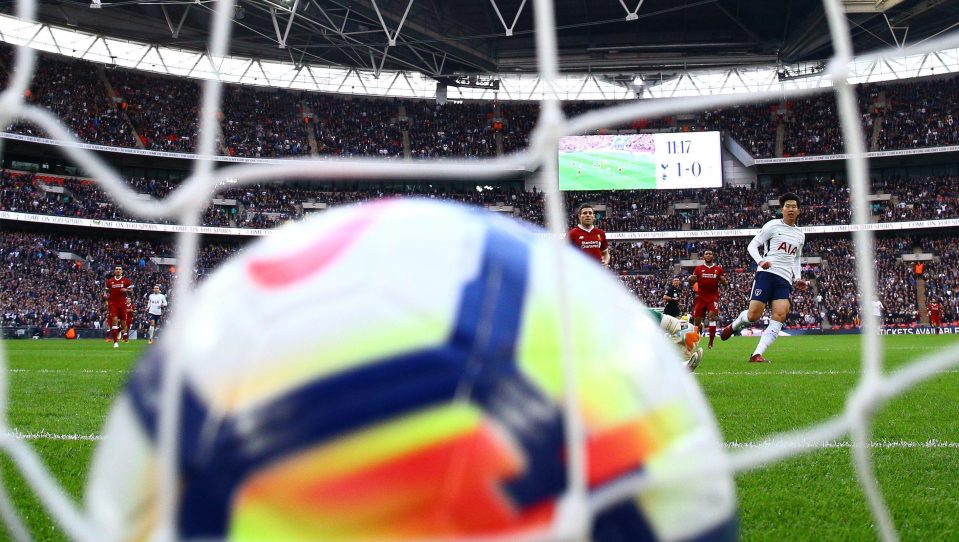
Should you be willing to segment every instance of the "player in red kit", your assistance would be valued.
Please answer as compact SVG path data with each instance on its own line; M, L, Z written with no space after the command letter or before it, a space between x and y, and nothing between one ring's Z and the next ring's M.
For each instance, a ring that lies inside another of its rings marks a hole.
M114 267L114 275L105 282L105 297L107 301L111 334L114 344L114 348L120 347L118 343L120 328L120 322L126 318L126 311L127 295L132 288L132 281L123 275L123 270L122 266L118 265Z
M940 329L942 325L943 306L939 301L934 299L927 306L927 313L930 318L930 325L935 328L935 333L940 335Z
M129 332L134 316L135 307L130 296L128 295L126 300L124 322L123 321L122 338L125 343L129 341Z
M578 224L567 233L567 239L576 247L608 267L610 260L610 254L605 231L595 226L595 215L593 207L587 203L579 206L577 213Z
M702 329L704 315L709 317L709 340L708 347L712 349L718 324L718 313L717 304L719 300L719 285L728 286L723 267L715 262L715 256L713 250L706 250L703 255L704 264L696 267L693 273L689 278L689 282L697 285L698 289L693 311L693 324Z

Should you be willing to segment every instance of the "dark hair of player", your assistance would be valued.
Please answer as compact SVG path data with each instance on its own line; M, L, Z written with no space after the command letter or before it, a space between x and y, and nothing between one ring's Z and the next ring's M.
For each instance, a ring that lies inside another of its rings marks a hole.
M785 205L789 201L795 201L797 206L797 207L801 205L801 201L797 195L793 193L785 193L779 197L779 202L781 207Z
M589 208L589 209L593 209L593 205L588 203L584 203L580 205L579 205L576 212L576 216L579 217L579 216L583 210Z

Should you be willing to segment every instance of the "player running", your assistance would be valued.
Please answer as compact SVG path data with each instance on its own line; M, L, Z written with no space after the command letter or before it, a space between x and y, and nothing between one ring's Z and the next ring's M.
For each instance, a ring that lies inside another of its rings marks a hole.
M119 340L120 322L126 315L126 309L127 295L131 290L133 286L131 280L123 275L123 267L117 264L114 268L114 274L105 282L105 291L104 296L107 301L111 335L115 348L119 347Z
M126 301L126 309L122 332L122 339L125 344L129 341L129 331L133 321L135 309L131 296L128 294Z
M715 256L713 250L706 250L703 255L704 264L696 267L689 279L690 284L698 284L698 290L692 314L694 323L698 328L703 329L703 316L709 316L709 336L708 349L713 347L719 316L717 306L719 299L719 286L728 287L729 284L722 266L715 263Z
M578 224L567 233L567 239L576 247L608 267L610 262L610 253L605 231L595 226L595 215L593 207L589 204L581 204L577 211Z
M808 286L801 278L800 261L806 235L797 227L800 201L796 194L786 193L779 198L783 218L767 222L760 231L749 243L748 251L758 266L748 309L741 312L732 324L725 326L721 333L721 340L726 341L736 332L761 318L767 305L771 304L771 318L750 360L751 363L768 362L763 356L764 352L777 338L790 309L790 297L793 286L802 291Z
M151 293L148 298L148 305L147 310L149 321L149 337L148 344L153 344L156 330L159 328L162 319L163 309L168 306L166 295L161 292L160 285L154 285Z
M935 328L935 334L940 334L942 325L943 307L940 300L933 299L927 306L927 313L930 318L930 325Z

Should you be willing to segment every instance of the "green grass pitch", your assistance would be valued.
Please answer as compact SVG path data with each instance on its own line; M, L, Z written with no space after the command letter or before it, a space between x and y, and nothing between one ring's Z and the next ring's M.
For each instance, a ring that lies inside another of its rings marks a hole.
M783 337L766 352L773 363L761 366L745 362L758 338L735 338L710 350L694 376L700 382L714 410L727 444L744 447L777 432L802 427L839 414L859 374L859 336ZM21 438L27 439L70 493L79 499L101 426L114 397L122 387L137 356L147 347L143 342L131 343L116 351L100 340L80 341L5 341L10 361L10 419ZM875 461L883 491L904 540L959 540L959 399L959 370L943 374L882 408L872 434ZM875 540L871 517L852 468L850 450L844 441L764 469L740 474L737 478L742 535L746 541L831 540ZM2 477L37 540L65 539L6 459ZM893 336L883 338L887 368L900 366L940 347L959 347L959 336ZM10 537L0 530L0 540Z
M604 151L560 153L559 158L560 190L613 190L636 189L653 189L657 188L655 157L651 154L632 153L619 151L608 150Z

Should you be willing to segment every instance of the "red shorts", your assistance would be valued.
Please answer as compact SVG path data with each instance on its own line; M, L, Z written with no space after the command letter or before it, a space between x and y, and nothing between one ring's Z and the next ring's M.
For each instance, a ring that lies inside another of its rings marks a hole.
M932 317L931 320L931 325L935 327L942 327L941 317Z
M124 320L127 314L127 309L125 303L121 304L108 304L109 320L111 326L115 318L117 319Z
M717 312L717 308L716 304L718 300L714 298L712 299L705 299L697 296L694 306L692 314L694 318L699 318L703 317L710 312Z

